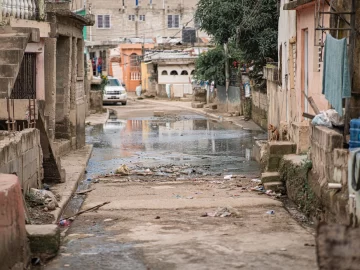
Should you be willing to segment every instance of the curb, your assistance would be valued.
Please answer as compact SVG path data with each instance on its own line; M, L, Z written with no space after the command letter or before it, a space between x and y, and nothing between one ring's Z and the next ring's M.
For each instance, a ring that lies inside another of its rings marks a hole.
M68 191L64 194L60 194L61 198L60 202L59 203L59 207L55 210L51 212L54 216L54 220L55 219L52 223L53 224L57 224L58 221L61 216L61 215L75 192L78 186L79 181L85 176L85 171L93 150L93 145L87 145L83 148L88 148L88 150L86 154L86 160L85 164L81 164L85 166L84 167L82 171L78 176L76 180L69 183L70 187L68 188L71 190L70 194L65 194L69 192ZM75 150L73 153L76 152ZM80 150L82 149L77 149Z
M184 109L195 112L202 115L207 116L210 118L216 119L217 120L221 122L227 122L239 127L243 129L245 128L241 125L233 122L234 121L228 120L228 119L221 116L215 115L217 114L210 113L203 111L199 111L196 109L189 107L182 106L173 104L172 106ZM153 103L162 104L162 102L151 101L143 100L138 100L141 102L149 103ZM222 118L224 120L218 120Z

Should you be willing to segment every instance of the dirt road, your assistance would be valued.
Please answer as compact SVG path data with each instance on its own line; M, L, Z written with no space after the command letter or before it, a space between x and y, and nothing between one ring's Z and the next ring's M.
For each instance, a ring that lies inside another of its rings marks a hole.
M155 103L129 102L128 106L111 107L118 115L104 125L90 127L87 131L87 141L94 144L94 152L89 164L87 177L92 179L94 191L89 193L83 205L84 209L106 201L111 202L96 212L80 215L67 232L59 256L45 267L49 269L187 269L316 269L316 263L313 231L298 224L284 208L280 200L249 190L257 184L250 180L259 176L259 166L251 158L251 149L255 136L262 135L257 131L245 131L228 124L219 123L169 105L160 107L167 113L164 117L154 118L151 113L159 108ZM130 175L114 177L111 173L122 164L126 165L133 171ZM225 181L225 175L237 176ZM271 209L276 214L267 214Z

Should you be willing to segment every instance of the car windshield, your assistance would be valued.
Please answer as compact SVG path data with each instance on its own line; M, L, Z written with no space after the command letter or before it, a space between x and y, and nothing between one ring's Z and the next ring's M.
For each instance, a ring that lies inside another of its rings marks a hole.
M112 86L120 86L120 82L116 79L109 79L107 85Z

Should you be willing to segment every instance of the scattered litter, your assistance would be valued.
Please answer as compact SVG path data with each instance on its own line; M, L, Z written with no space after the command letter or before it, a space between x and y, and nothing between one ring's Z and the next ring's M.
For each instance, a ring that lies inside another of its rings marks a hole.
M224 180L232 180L230 179L234 176L232 175L226 175L225 177L224 175Z
M97 210L101 207L105 205L111 203L109 202L104 202L104 203L97 205L93 207L89 208L85 210L80 211L74 215L70 217L67 217L67 219L74 218L84 213Z
M121 165L115 172L116 174L123 175L129 175L130 173L130 169L125 165Z
M62 227L67 227L71 225L71 222L69 220L63 219L61 221L60 219L59 225Z
M64 267L70 267L70 264L64 264Z
M87 181L90 182L91 182L91 178L88 178Z
M88 190L79 191L74 194L80 195L83 195L88 193L96 189L86 189Z
M194 198L190 196L188 197L186 198L188 199L192 199Z
M270 210L266 212L266 214L273 215L275 214L275 211L274 210Z
M104 222L109 222L114 220L112 219L108 218L110 219L105 219Z
M308 246L313 247L316 245L314 244L305 243L304 246Z
M41 190L33 188L31 188L29 193L34 199L34 200L36 203L46 205L44 206L48 208L48 210L55 210L55 209L58 205L57 199L56 197L51 191L47 190Z
M279 249L282 251L286 251L288 249L284 248Z
M264 192L265 190L263 186L259 186L251 188L252 191L260 191Z
M234 208L230 207L220 207L214 212L206 213L207 216L212 217L240 217L240 215Z
M257 183L261 183L261 180L259 179L253 179L250 181Z
M155 219L160 219L160 216L156 216Z

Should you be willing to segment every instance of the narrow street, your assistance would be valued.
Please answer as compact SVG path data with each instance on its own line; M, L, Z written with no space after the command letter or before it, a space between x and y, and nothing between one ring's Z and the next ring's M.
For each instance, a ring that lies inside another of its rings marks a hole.
M154 117L153 112L159 110L158 105L144 101L129 101L127 106L109 106L114 112L106 124L88 126L86 132L87 143L94 144L94 150L87 169L86 183L91 179L93 191L89 192L82 206L82 210L106 202L111 202L95 212L84 213L75 219L63 240L59 255L44 268L49 270L60 269L122 269L197 269L317 269L313 230L302 226L292 217L278 199L249 190L257 184L251 180L260 176L259 164L251 159L251 151L255 137L265 135L261 132L241 129L233 125L216 121L173 106L169 103L160 107L166 114L162 117ZM115 170L125 164L132 172L126 176L114 176ZM74 214L74 208L83 200L74 198L65 212L65 216ZM223 179L225 175L232 175L237 178ZM215 216L220 212L224 217ZM267 214L272 209L275 214Z

